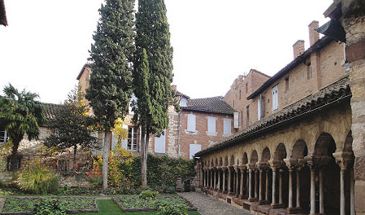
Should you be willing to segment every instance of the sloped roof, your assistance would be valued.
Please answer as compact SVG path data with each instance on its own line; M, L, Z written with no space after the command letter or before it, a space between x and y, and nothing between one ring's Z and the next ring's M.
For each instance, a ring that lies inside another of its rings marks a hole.
M351 98L351 94L348 77L346 77L322 89L318 92L303 99L293 104L288 106L282 110L250 126L241 132L226 138L221 142L213 146L199 152L195 156L197 157L235 145L242 143L247 140L256 138L263 134L299 120L310 115L318 112L330 107L332 105L341 103L347 101Z
M185 94L184 94L181 92L177 90L176 91L175 95L177 96L184 97L188 99L190 99L190 97Z
M225 114L229 115L233 115L234 111L234 109L223 100L223 97L219 96L217 97L202 98L194 99L189 99L187 107L181 107L182 110L187 111L193 111L209 113Z
M57 112L59 112L64 106L59 104L43 103L41 103L41 106L42 110L46 123L46 125L48 121L54 119L55 116Z

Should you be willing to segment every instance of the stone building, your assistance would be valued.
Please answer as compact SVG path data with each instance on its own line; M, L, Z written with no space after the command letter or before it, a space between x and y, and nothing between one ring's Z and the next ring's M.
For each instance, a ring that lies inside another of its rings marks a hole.
M170 157L177 158L192 159L195 153L212 145L220 141L223 137L227 137L234 132L233 125L233 115L234 111L223 99L223 97L218 97L195 99L190 99L190 97L176 90L176 86L174 86L181 111L178 113L172 105L168 108L169 124L167 128L160 137L151 136L149 144L149 153L157 155L166 155ZM132 123L133 113L131 110L125 119L126 129L128 129L128 138L122 142L122 147L130 151L135 154L138 154L141 147L139 128ZM89 84L91 71L90 66L87 64L84 65L77 78L81 92L85 94ZM118 143L114 136L111 145L114 146Z
M199 152L196 154L199 184L203 191L230 204L250 210L252 214L319 214L342 215L349 214L365 215L365 200L365 122L364 118L365 96L365 8L363 0L336 0L325 13L332 21L317 29L326 35L321 38L315 30L320 26L314 21L309 25L310 47L305 51L303 41L299 41L294 44L294 60L269 79L247 97L260 108L256 122L250 122L248 127L215 145ZM340 43L342 34L347 43Z

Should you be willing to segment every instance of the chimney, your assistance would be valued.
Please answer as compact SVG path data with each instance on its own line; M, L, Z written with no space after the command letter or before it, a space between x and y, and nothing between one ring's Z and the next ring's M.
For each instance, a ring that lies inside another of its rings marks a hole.
M319 28L319 22L314 20L314 21L311 22L308 27L309 29L309 36L310 46L314 45L319 39L319 33L315 30Z
M305 49L304 44L304 40L298 40L297 42L293 44L293 48L294 58L295 59L302 54L303 54L303 53Z

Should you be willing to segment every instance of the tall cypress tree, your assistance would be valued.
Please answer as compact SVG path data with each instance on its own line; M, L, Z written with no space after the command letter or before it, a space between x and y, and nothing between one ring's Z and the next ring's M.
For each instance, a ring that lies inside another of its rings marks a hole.
M135 60L135 81L135 94L138 100L135 109L135 118L141 127L143 135L141 155L142 167L142 186L147 186L147 153L149 138L151 134L159 136L168 125L168 107L172 100L172 91L171 84L173 76L172 71L173 68L172 63L173 50L170 44L170 37L169 26L166 14L166 7L163 0L139 0L138 11L136 15L136 44L137 52Z
M90 86L87 92L86 97L90 102L96 120L100 127L104 130L105 134L103 152L103 189L106 189L108 185L107 181L108 169L108 158L110 150L111 136L111 130L117 117L125 118L124 117L128 111L128 106L132 91L132 59L135 51L134 40L135 36L134 27L134 0L106 0L105 4L99 9L100 18L97 27L97 31L93 34L94 44L92 44L90 53L92 62L91 67L92 71L90 79Z

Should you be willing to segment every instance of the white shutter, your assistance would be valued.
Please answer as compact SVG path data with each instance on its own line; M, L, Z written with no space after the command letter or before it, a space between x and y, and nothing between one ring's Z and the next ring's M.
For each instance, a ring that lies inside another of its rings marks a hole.
M166 131L166 129L163 134L160 135L160 137L155 137L155 152L158 153L165 153L166 143L166 134L165 136Z
M231 134L231 121L233 120L229 119L224 119L224 135L228 135Z
M272 109L274 112L274 110L278 109L278 87L276 84L276 86L272 88Z
M188 114L187 131L191 132L195 132L196 130L196 116L193 114Z
M190 144L189 149L189 158L192 159L193 159L193 157L197 152L201 151L201 145L199 144Z
M216 132L216 118L214 117L208 116L208 133L211 134L215 134Z
M234 128L239 128L239 120L240 116L239 118L239 112L234 112Z

